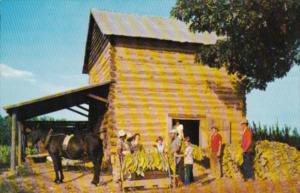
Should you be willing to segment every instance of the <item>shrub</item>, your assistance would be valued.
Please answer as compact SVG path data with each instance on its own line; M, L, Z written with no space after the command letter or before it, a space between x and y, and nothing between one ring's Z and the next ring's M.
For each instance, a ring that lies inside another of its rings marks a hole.
M36 148L32 148L28 147L26 149L26 155L33 155L38 154L38 150Z
M5 167L9 165L10 157L10 147L5 145L1 145L0 148L0 168L3 167Z

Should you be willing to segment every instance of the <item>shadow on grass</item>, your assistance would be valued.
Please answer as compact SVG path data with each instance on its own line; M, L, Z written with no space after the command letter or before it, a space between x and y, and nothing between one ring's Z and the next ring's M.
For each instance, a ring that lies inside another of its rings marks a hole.
M8 166L4 165L1 165L0 168L0 175L4 173L4 172L8 172L9 170L9 166L7 165Z
M16 175L13 175L6 178L4 176L0 176L0 192L7 193L33 193L34 191L34 187L30 186L28 186L22 183L20 188L20 184L18 184Z
M72 182L85 176L87 174L81 174L81 175L69 180L63 182L66 183Z
M36 175L36 174L31 168L26 165L21 165L23 166L19 166L17 167L15 172L9 172L9 176L8 174L7 179L12 180L13 180L18 177L26 177Z

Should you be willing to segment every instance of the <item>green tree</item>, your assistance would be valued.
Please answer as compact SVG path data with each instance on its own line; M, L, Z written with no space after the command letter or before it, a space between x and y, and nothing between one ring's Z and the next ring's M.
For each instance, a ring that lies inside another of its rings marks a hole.
M221 67L225 66L229 73L236 73L241 81L242 88L248 93L254 88L265 90L268 82L272 81L276 78L284 77L293 65L299 65L300 59L299 49L300 41L300 0L177 0L176 4L171 11L171 15L189 24L190 30L194 32L213 31L217 33L217 35L226 37L222 40L219 40L214 46L206 45L199 47L199 53L196 60L213 67Z
M10 145L11 138L11 134L10 130L11 126L11 118L9 116L3 117L0 114L0 134L1 132L0 137L0 145Z

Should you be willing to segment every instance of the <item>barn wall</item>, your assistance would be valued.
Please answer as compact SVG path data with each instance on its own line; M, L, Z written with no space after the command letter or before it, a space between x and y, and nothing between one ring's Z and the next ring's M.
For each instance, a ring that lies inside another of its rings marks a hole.
M89 73L89 83L92 84L104 82L114 80L113 70L115 67L112 60L114 53L114 48L108 41L99 55L95 61L95 62L91 67L88 73ZM111 83L108 96L108 102L109 102L107 110L101 118L103 118L101 124L97 124L98 130L101 130L105 128L108 132L108 138L113 140L108 140L107 143L107 148L110 149L111 145L114 146L116 145L116 126L114 106L115 87L115 83Z
M133 41L133 46L128 46L128 41L122 45L107 43L103 50L89 70L90 84L111 80L115 81L110 88L109 97L109 106L107 111L104 116L102 124L100 127L108 129L110 138L109 144L114 147L116 143L116 133L117 129L122 129L133 133L137 132L141 134L145 145L153 145L156 138L160 135L167 138L170 126L170 118L196 119L200 119L200 142L202 146L206 146L210 135L209 129L213 124L220 128L225 141L229 143L231 127L231 141L239 141L241 132L239 128L239 124L242 118L243 101L238 96L234 87L234 77L227 74L225 70L220 70L208 67L194 62L194 55L191 51L174 49L165 49L164 46L155 45L155 49L150 45L144 46L137 46ZM116 151L113 147L112 151Z
M121 46L116 46L112 51L112 62L114 66L112 69L112 76L116 81L113 96L114 119L116 128L125 130L133 133L138 132L142 134L143 141L145 145L152 145L159 135L167 137L170 124L170 116L178 118L182 117L200 119L200 124L201 140L202 146L206 146L209 135L209 127L214 124L221 128L221 132L228 143L229 141L229 127L231 127L232 140L237 142L240 138L240 134L239 123L242 117L242 101L235 92L232 82L232 78L228 76L225 70L217 70L194 62L194 55L190 53L183 53L176 51L167 51L148 49L132 48Z
M110 58L111 48L112 48L110 44L108 43L105 47L102 52L95 61L95 62L91 67L89 73L89 82L90 84L103 82L111 80L111 63Z

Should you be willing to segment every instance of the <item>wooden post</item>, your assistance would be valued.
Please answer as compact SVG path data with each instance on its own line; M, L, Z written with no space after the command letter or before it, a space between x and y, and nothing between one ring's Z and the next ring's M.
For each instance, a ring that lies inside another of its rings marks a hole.
M17 117L16 113L13 113L12 116L12 120L11 137L11 154L10 163L10 167L12 171L15 171L16 167L16 135L17 121Z
M232 141L232 133L231 122L229 122L229 142L231 145Z
M22 158L23 154L22 151L23 139L22 141L23 135L22 137L23 133L23 123L20 121L17 122L18 136L18 157L17 155L18 161L18 166L21 166L22 164Z
M177 177L176 172L177 174L176 167L176 155L174 155L174 163L173 164L175 165L175 169L173 175L173 186L172 187L173 189L176 188L176 183Z

